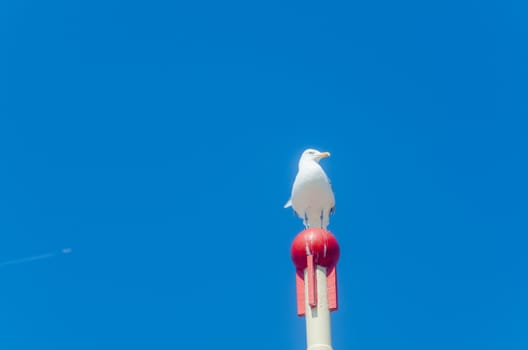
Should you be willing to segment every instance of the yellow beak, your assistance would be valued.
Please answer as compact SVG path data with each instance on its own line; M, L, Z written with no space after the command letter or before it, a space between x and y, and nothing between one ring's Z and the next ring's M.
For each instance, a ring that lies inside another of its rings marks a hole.
M328 152L322 152L321 154L320 152L319 158L323 158L330 157L330 153Z

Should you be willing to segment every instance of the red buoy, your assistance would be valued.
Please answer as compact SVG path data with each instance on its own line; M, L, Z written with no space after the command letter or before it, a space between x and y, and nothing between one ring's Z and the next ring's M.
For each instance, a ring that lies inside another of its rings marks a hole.
M307 267L307 256L313 256L314 262L317 265L328 267L334 266L338 261L340 254L340 249L337 240L333 234L326 230L318 228L308 228L297 235L292 244L291 249L291 255L293 262L297 269L303 269Z

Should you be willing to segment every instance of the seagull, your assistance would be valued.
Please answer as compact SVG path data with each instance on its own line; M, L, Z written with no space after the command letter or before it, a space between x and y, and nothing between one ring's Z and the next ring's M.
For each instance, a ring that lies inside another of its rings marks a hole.
M292 207L297 216L303 219L303 222L306 228L314 227L326 229L329 223L329 216L335 211L335 201L330 180L318 162L322 159L330 156L330 152L323 152L313 149L307 149L303 153L299 161L298 171L292 189L291 197L284 206L284 208Z

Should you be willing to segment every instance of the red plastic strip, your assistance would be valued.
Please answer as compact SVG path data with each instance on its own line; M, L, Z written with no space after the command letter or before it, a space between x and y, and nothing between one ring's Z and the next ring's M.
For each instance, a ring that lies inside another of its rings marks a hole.
M338 309L337 283L337 275L336 266L332 266L327 269L327 290L328 306L330 311L334 311Z
M310 307L317 307L317 291L316 270L315 272L316 267L314 263L313 255L307 255L307 272L308 282L307 280L308 286L308 299Z
M304 275L304 271L301 269L297 269L296 272L296 281L297 303L297 312L298 316L304 316L305 314L305 290Z

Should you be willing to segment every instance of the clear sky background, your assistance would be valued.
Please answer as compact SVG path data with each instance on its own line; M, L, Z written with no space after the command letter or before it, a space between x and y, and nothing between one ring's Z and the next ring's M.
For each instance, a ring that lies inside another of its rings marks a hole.
M333 182L338 207L329 227L339 239L342 254L338 269L340 308L333 316L334 349L385 350L528 349L528 185L528 100L528 8L525 1L298 1L70 1L7 0L0 5L0 348L9 350L180 349L304 349L305 341L304 321L295 314L294 269L288 253L292 239L302 228L301 220L282 207L289 195L300 153L309 146L333 153L322 163ZM56 252L55 257L6 265L1 263ZM72 254L59 252L70 246Z

